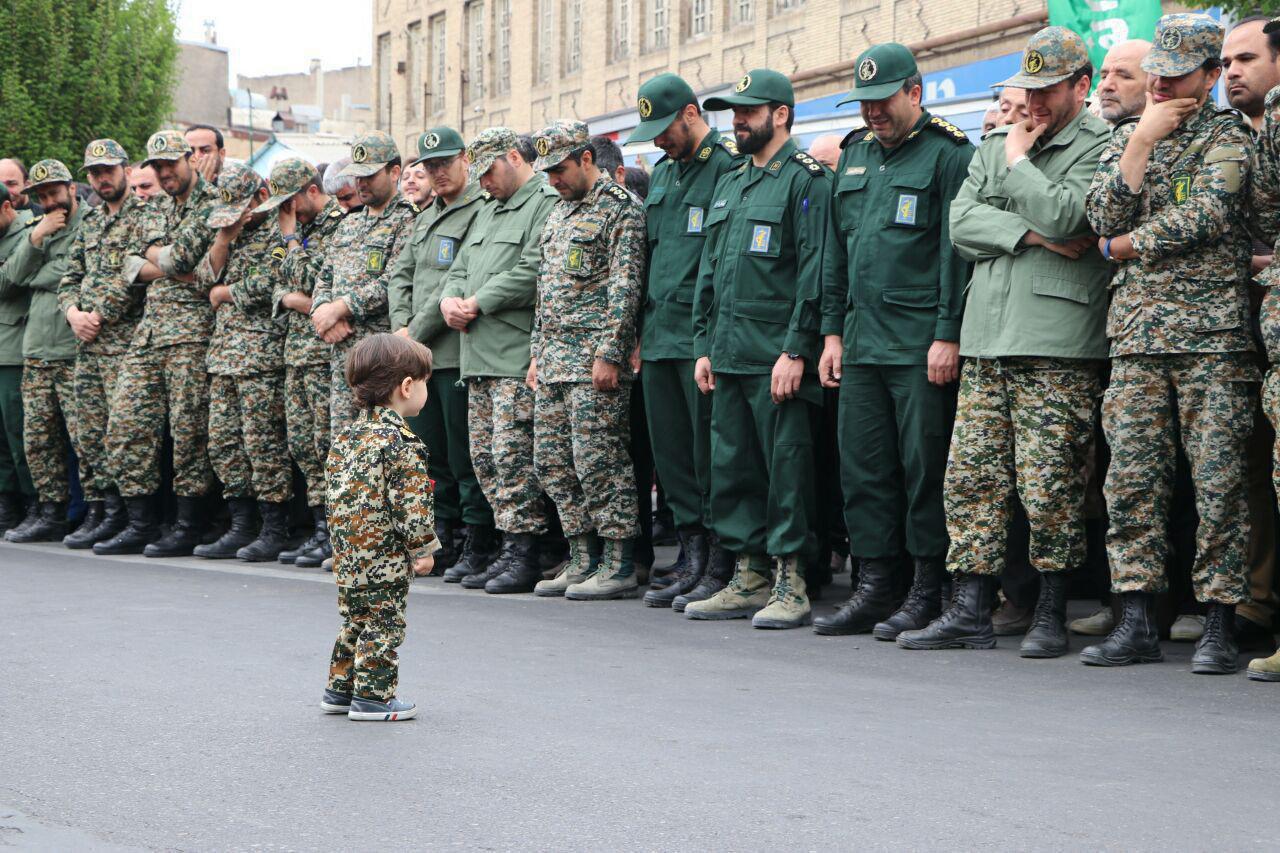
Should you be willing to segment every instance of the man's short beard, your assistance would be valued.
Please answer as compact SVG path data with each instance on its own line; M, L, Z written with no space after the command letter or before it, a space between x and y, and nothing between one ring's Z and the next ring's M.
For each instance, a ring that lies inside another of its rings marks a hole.
M770 121L758 128L747 127L748 133L746 139L738 139L737 144L740 151L744 154L750 155L759 152L773 140L775 133L774 125Z
M123 179L120 183L112 185L109 196L101 190L97 190L98 194L102 198L104 202L113 203L118 202L124 195L128 188L128 183L127 179Z

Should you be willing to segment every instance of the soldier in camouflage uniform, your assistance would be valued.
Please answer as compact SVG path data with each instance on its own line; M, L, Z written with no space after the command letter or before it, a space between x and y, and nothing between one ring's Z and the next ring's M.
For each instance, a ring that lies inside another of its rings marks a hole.
M154 167L167 196L150 200L152 244L138 277L147 282L145 314L135 333L120 379L121 399L131 401L112 418L107 440L112 468L129 510L130 526L113 539L93 546L97 554L145 553L149 558L188 555L201 538L204 521L201 504L215 483L207 452L208 379L205 360L214 319L206 285L195 280L195 271L216 233L207 223L209 213L219 202L217 190L196 171L191 162L192 150L180 132L173 130L156 132L148 141L146 165ZM177 520L160 541L154 499L160 487L160 465L166 417L173 444L173 488L177 502Z
M637 200L596 166L586 123L561 120L535 134L536 170L544 171L561 198L544 224L528 376L535 393L535 469L539 482L556 504L565 534L572 539L599 537L603 557L594 573L563 571L558 579L569 599L596 600L631 597L638 592L633 551L639 528L628 442L632 372L630 359L636 346L636 316L644 283L646 240L643 211ZM528 559L529 536L504 576L521 591L531 590L538 577L537 561Z
M81 487L89 507L86 523L63 540L72 549L88 549L121 533L128 521L116 484L116 473L107 454L106 437L111 420L124 413L115 406L115 393L125 358L143 314L143 291L132 285L138 265L130 260L145 251L153 239L153 209L129 190L127 160L124 149L114 140L104 139L88 143L84 163L94 190L103 200L103 205L87 211L67 256L67 268L58 288L58 305L80 343L75 364L74 387ZM130 399L130 408L143 405L143 400ZM90 529L87 523L97 517L98 523Z
M57 288L66 270L68 252L88 208L77 200L71 174L63 162L44 159L31 167L28 188L47 212L27 226L17 247L0 269L0 300L15 292L29 292L29 305L23 340L22 396L24 417L23 432L25 454L39 501L40 515L32 522L5 533L6 540L19 542L56 541L66 535L66 508L70 495L67 461L69 436L78 456L73 382L76 338L57 304ZM101 522L100 504L97 523Z
M235 526L217 542L195 548L196 556L219 558L235 557L252 562L275 560L288 543L287 503L291 496L292 476L285 431L283 345L286 325L274 316L272 297L285 251L272 213L256 210L268 195L261 178L245 164L227 160L220 171L217 185L222 203L210 213L208 224L218 229L217 236L196 271L197 279L210 288L210 301L215 310L215 328L206 359L210 381L209 438L210 457L230 505L240 506L256 499L263 523L256 539L232 549L242 538Z
M324 466L329 447L330 393L332 382L332 348L319 337L309 319L313 288L329 243L340 227L346 213L335 199L324 193L317 170L299 158L287 158L274 165L268 184L272 194L259 210L278 210L278 226L286 252L272 294L275 316L288 325L284 344L285 384L285 416L290 454L303 473L314 524L313 534L297 548L281 552L280 561L304 567L317 567L332 555L327 525Z
M23 450L22 426L23 420L21 385L23 369L22 347L29 295L26 291L14 288L0 300L0 535L12 528L34 522L38 514L38 502ZM18 198L4 183L0 184L0 260L1 264L27 235L26 228L33 218L31 211L17 209Z
M1103 254L1117 264L1107 325L1114 365L1103 405L1103 425L1113 454L1104 489L1110 515L1108 544L1113 590L1124 597L1124 617L1103 642L1082 652L1085 663L1108 666L1161 660L1153 597L1166 589L1167 522L1174 461L1179 441L1192 467L1199 522L1193 580L1197 599L1208 604L1204 633L1191 660L1193 673L1228 673L1238 668L1233 626L1235 604L1248 599L1245 445L1250 432L1258 375L1249 328L1248 286L1251 251L1245 207L1253 149L1250 128L1237 112L1216 108L1211 92L1220 74L1222 27L1205 15L1173 14L1159 20L1152 49L1141 65L1149 73L1152 102L1138 120L1120 124L1102 158L1087 199L1087 215L1101 239Z
M331 368L330 430L333 437L354 420L357 412L343 373L346 356L358 342L371 334L390 331L387 284L393 264L408 241L418 208L397 193L401 157L393 140L384 132L374 131L357 138L352 149L352 162L341 174L355 176L364 208L344 218L328 249L313 289L311 317L316 333L332 345Z

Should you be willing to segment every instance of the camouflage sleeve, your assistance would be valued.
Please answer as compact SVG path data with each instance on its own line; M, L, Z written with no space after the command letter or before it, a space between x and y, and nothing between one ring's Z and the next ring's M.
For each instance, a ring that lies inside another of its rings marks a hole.
M846 243L840 228L835 184L833 180L827 211L827 234L823 253L821 310L822 316L820 332L823 336L830 335L843 335L845 314L848 300L848 261ZM842 175L845 159L843 152L836 173Z
M489 314L506 309L532 306L535 301L537 279L541 262L540 235L556 201L548 196L542 196L528 203L539 205L530 224L529 237L515 265L510 269L492 276L475 291L474 295L482 313Z
M264 311L270 307L280 279L280 261L268 253L257 263L250 266L241 280L228 282L229 289L236 306Z
M1099 136L1094 144L1072 163L1064 175L1057 180L1050 180L1027 158L1009 170L1004 181L1004 189L1031 230L1053 241L1062 242L1087 233L1090 227L1085 214L1085 198L1097 169L1100 156L1107 143L1106 137Z
M214 271L210 253L206 253L196 266L194 273L197 282L212 286L221 283L223 277L229 264L230 256L227 262L220 271ZM229 251L236 251L234 244Z
M331 260L326 259L321 265L315 279L312 294L312 310L319 306L332 301L333 271Z
M829 223L828 216L831 194L831 172L824 169L820 175L814 175L806 171L802 183L803 193L793 194L791 205L792 232L797 260L795 304L784 343L784 352L800 354L809 364L815 364L818 356L818 335L821 324L821 303L823 256Z
M1246 200L1252 157L1252 141L1244 127L1228 125L1205 145L1203 166L1196 172L1185 202L1168 206L1130 232L1133 248L1145 263L1195 251L1197 247L1217 241L1232 224Z
M433 489L425 461L425 450L400 440L384 447L382 460L386 489L386 506L398 537L413 560L438 550L434 529L435 522Z
M69 308L79 306L80 286L85 274L84 254L85 250L83 228L73 239L67 255L66 270L57 288L59 310L65 315Z
M1266 100L1263 128L1256 139L1252 179L1250 183L1250 228L1256 238L1273 246L1280 237L1280 137L1280 86L1269 91Z
M992 174L988 159L1003 163L1003 134L993 134L983 141L982 146L970 162L966 178L951 203L948 224L951 241L959 254L967 261L976 262L1017 254L1025 250L1021 243L1030 226L1019 212L1004 209L988 203L983 192Z
M1135 226L1140 207L1141 191L1134 193L1125 180L1120 167L1120 161L1127 142L1135 125L1129 124L1117 128L1100 158L1097 169L1086 197L1086 214L1093 231L1103 237L1114 237L1127 233Z
M542 299L542 290L541 281L545 265L543 246L545 245L548 229L545 224L536 241L539 253L537 277L535 284L534 302L531 325L530 342L530 356L533 361L539 359L542 347L542 326L541 321Z
M130 281L118 270L113 271L112 275L97 282L97 292L99 296L97 309L103 320L108 323L113 323L123 318L133 303L135 292Z
M950 238L950 208L966 178L975 150L971 145L957 146L951 145L941 162L937 178L942 206L938 269L939 300L934 339L940 341L959 342L965 300L964 291L972 272L972 266L952 245ZM1082 208L1083 190L1081 186L1080 199Z
M170 244L162 251L159 266L167 275L185 274L193 271L207 252L216 235L216 229L210 227L204 220L207 211L200 209L187 216L180 225Z
M388 310L388 287L392 271L404 249L412 232L415 221L408 208L404 208L403 219L395 230L382 273L375 277L358 283L343 297L350 308L353 320L363 320Z
M595 358L617 365L626 364L636 343L636 320L645 283L647 236L644 213L638 204L630 204L621 210L608 236L611 242L607 296L605 332L595 352Z
M40 270L45 254L44 249L33 246L28 235L24 235L18 242L13 251L0 267L0 299L8 299L18 294L20 288L28 286L30 279Z

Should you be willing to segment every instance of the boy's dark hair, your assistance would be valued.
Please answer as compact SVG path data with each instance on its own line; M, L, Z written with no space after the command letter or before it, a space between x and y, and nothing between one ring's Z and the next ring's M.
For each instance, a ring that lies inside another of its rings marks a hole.
M387 403L395 390L406 377L416 380L429 378L432 370L432 354L427 347L413 340L387 333L380 333L371 336L359 343L347 357L344 371L346 380L359 407L368 409Z

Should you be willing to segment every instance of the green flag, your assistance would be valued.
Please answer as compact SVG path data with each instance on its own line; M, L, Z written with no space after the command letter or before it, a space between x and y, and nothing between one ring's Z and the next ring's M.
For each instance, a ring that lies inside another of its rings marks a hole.
M1084 39L1095 71L1095 84L1105 54L1111 47L1130 39L1152 39L1156 24L1162 14L1161 0L1048 0L1049 23L1053 25L1065 27L1074 31Z

